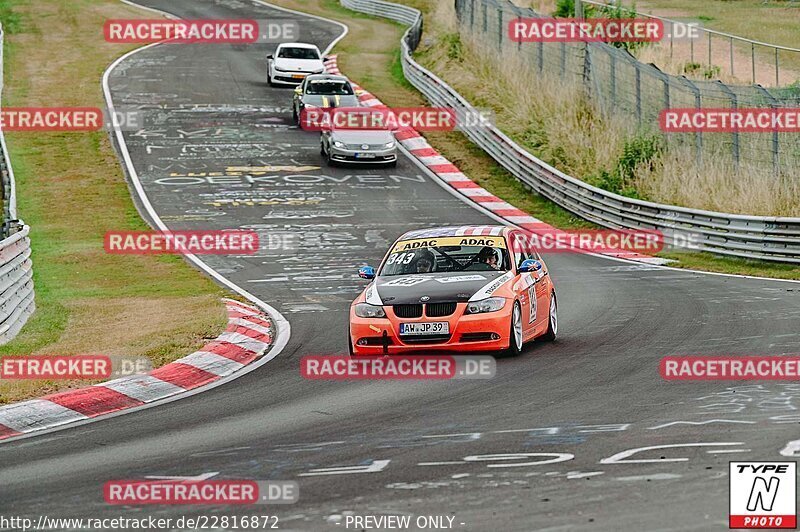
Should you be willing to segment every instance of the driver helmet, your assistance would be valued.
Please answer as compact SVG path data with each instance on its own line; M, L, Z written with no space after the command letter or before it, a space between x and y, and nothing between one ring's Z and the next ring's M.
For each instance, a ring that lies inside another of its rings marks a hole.
M415 272L425 273L433 271L435 267L435 259L434 254L429 250L425 249L421 249L416 252L416 258L414 262L414 268ZM420 266L423 266L422 271L420 271Z
M487 246L487 247L482 248L478 255L478 261L483 263L487 263L487 259L491 257L495 259L497 267L500 267L501 259L500 255L496 249Z

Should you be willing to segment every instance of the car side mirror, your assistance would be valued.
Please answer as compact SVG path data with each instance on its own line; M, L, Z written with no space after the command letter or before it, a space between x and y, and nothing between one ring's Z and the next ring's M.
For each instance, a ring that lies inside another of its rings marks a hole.
M297 87L294 89L294 93L298 95L300 95L302 94L302 90L301 87Z
M274 55L273 54L269 54L268 56L267 54L267 59L271 59L270 60L274 59Z
M374 279L375 275L375 271L373 267L369 266L364 266L359 269L358 273L360 278L367 279Z
M540 261L532 259L525 259L520 265L518 269L520 273L528 273L541 271L543 269L543 265Z

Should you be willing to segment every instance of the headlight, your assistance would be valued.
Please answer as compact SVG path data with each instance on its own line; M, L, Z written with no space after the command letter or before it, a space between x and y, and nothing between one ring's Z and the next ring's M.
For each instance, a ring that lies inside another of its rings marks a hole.
M500 297L493 297L478 301L468 303L466 311L469 314L474 314L499 311L504 307L506 300Z
M395 147L395 142L388 142L390 143L386 143L383 147L385 149L391 149Z
M326 70L323 68L316 70L313 71L313 74L320 74L324 72Z
M343 142L339 141L334 141L334 146L338 148L344 148L345 146L345 144Z
M289 72L289 70L286 70L273 65L275 71L282 72Z
M382 318L386 317L384 309L380 306L373 305L365 303L360 303L355 306L355 312L358 317L365 318Z

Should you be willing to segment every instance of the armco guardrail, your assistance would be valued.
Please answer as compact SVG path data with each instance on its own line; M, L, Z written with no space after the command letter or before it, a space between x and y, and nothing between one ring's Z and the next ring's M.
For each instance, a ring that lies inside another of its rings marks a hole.
M35 309L30 240L29 235L30 228L17 218L15 182L4 136L0 129L0 168L3 209L2 240L0 240L0 344L6 343L15 337L33 313ZM0 98L2 97L3 79L3 30L0 24Z
M616 228L640 228L660 230L669 241L690 243L693 248L724 255L800 264L800 218L749 216L698 210L632 199L605 191L563 173L530 154L494 126L464 128L465 134L530 189L548 198L557 204L583 218L605 227ZM457 92L434 74L414 61L411 54L420 41L422 29L422 14L416 9L380 0L340 0L341 5L353 10L390 19L411 25L402 42L402 63L405 76L433 105L454 108L457 114L473 114L479 112Z

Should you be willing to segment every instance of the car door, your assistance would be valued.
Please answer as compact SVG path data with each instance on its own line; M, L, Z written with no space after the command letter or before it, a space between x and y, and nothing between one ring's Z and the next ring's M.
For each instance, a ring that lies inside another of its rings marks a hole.
M537 316L535 322L536 329L538 333L544 333L543 328L546 328L549 315L550 278L545 264L536 250L532 249L530 251L531 258L538 261L542 264L542 269L537 273L531 274L535 277L534 282L537 310Z
M538 315L538 305L539 301L536 291L535 275L527 272L523 273L519 273L519 268L522 263L530 257L525 244L526 240L519 232L512 232L510 240L511 244L510 249L514 268L518 278L516 283L514 284L517 297L521 304L523 328L523 338L528 339L529 336L534 333Z

